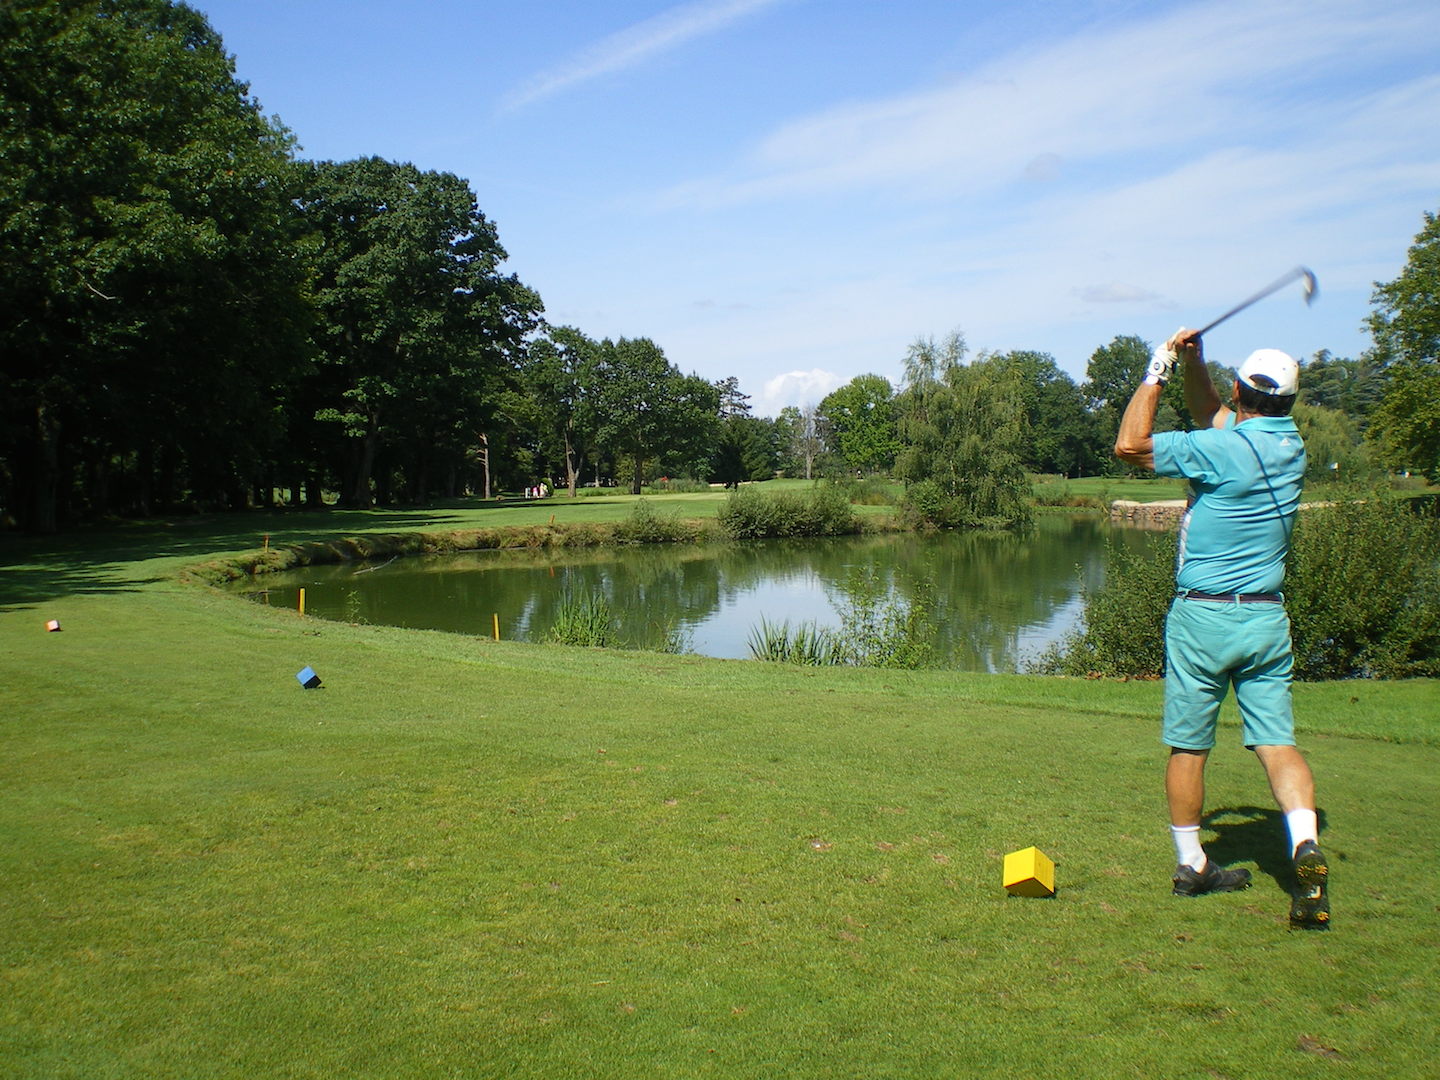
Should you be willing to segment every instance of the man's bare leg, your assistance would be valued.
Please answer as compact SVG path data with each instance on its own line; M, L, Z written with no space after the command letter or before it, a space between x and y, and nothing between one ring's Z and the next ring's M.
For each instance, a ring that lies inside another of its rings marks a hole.
M1204 771L1209 751L1194 751L1172 748L1166 769L1166 791L1178 864L1172 883L1175 895L1196 896L1206 893L1234 891L1248 887L1250 880L1249 870L1224 869L1207 859L1199 840L1200 825L1205 796Z
M1171 825L1179 827L1199 826L1203 812L1205 790L1204 771L1209 751L1195 751L1172 748L1166 769L1165 782Z
M1274 798L1285 815L1296 875L1290 917L1293 926L1311 929L1328 928L1330 917L1328 894L1328 863L1318 845L1318 823L1315 803L1313 775L1305 759L1294 746L1256 746L1255 751L1266 772Z
M1265 770L1274 797L1281 810L1287 814L1294 810L1315 810L1315 800L1313 775L1305 759L1295 746L1288 745L1256 746L1255 752Z

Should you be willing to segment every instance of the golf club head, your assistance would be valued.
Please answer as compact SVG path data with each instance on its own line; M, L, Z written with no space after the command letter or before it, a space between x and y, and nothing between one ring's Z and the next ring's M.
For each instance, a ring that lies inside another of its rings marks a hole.
M1312 304L1315 297L1318 292L1318 282L1314 273L1306 267L1300 267L1299 269L1303 277L1303 284L1304 298L1307 305Z

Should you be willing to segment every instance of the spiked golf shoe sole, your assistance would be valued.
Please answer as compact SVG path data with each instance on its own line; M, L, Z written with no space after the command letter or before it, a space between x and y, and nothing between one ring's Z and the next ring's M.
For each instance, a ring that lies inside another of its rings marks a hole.
M1327 889L1328 883L1328 865L1322 850L1312 841L1305 841L1297 850L1294 860L1296 883L1290 911L1291 926L1310 929L1323 929L1329 926L1330 912Z

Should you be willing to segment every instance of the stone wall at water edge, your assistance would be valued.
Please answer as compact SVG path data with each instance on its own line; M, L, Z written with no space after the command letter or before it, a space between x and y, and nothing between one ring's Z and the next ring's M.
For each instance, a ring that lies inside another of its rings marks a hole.
M1177 525L1185 512L1187 501L1182 499L1141 502L1130 500L1115 500L1110 504L1109 513L1111 520L1148 528L1167 529Z

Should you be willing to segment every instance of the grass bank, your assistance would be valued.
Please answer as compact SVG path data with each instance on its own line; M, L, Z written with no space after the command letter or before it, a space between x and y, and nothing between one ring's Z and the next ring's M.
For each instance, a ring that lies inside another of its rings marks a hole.
M159 522L38 542L0 540L0 1072L11 1077L890 1077L1018 1075L1214 1077L1427 1075L1440 1069L1431 1031L1437 1006L1437 746L1434 682L1313 684L1296 688L1334 865L1335 929L1326 935L1288 933L1279 823L1250 756L1229 740L1214 757L1208 840L1215 855L1257 871L1250 893L1183 901L1167 895L1172 860L1159 789L1158 684L784 666L513 643L307 620L176 580L182 567L270 544L545 523L550 515L606 509L609 499L524 507ZM1008 899L999 885L1003 853L1035 843L1057 860L1060 894L1049 901ZM306 692L293 676L308 664L325 682Z

